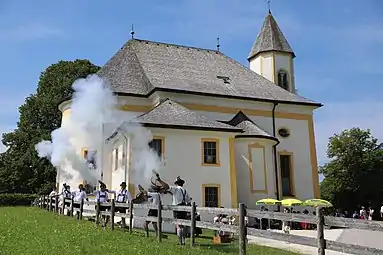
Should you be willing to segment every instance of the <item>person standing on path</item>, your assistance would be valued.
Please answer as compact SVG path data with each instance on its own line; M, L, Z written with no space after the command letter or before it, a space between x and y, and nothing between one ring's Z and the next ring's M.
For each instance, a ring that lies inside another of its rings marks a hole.
M161 180L158 174L156 174L157 180L159 182L160 182L164 190L166 190L172 194L173 200L172 205L183 206L185 206L192 201L187 191L183 186L185 182L179 175L174 182L174 186L169 186L168 184ZM185 245L185 235L184 226L179 224L176 225L177 231L177 235L179 239L179 244L181 245ZM185 211L174 211L174 218L177 219L183 220L187 220L187 212Z
M89 199L88 199L85 191L84 186L83 184L79 184L78 188L79 189L73 192L72 193L74 203L73 204L73 208L77 208L78 210L80 207L80 203L84 201L84 200L89 201ZM78 219L80 215L80 212L77 210L76 211L76 215Z
M150 188L147 193L148 201L150 204L158 208L159 203L160 205L161 199L158 187L154 188L155 187L151 188ZM149 231L148 227L151 222L152 224L156 234L156 238L158 235L158 229L157 222L153 222L147 221L144 224L144 228L148 237L149 232L147 231ZM150 208L148 212L148 217L158 217L158 209L156 209Z
M109 193L113 193L115 197L117 203L129 203L132 201L132 197L130 193L126 188L127 188L126 182L122 182L120 185L121 189L117 191L115 191L109 190ZM127 210L127 208L125 207L120 207L116 206L115 211L121 213L125 214ZM126 228L126 222L125 218L121 218L121 226L122 228Z

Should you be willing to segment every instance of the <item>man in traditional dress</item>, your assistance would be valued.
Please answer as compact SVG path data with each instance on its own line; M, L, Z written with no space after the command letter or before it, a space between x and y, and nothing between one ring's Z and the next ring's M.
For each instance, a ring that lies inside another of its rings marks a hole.
M115 197L117 203L129 203L133 200L132 199L130 192L126 189L127 187L126 182L122 182L120 185L121 189L117 191L115 191L109 190L109 193L113 193ZM116 206L115 209L116 212L123 213L125 214L127 210L127 208L126 207ZM125 217L122 217L121 220L122 225L121 226L122 228L126 228L126 222Z
M100 203L104 203L108 202L109 199L107 187L106 186L104 182L99 181L100 185L100 190L97 190L93 193L96 197L96 201L99 201ZM101 215L103 216L101 217L103 221L102 226L105 228L110 218L110 216ZM110 210L110 206L100 205L100 212L103 211L108 211ZM95 206L97 207L97 205ZM97 208L95 209L97 210Z
M160 205L161 199L160 193L160 188L156 186L149 188L147 193L148 201L150 204L158 208L159 203ZM154 229L157 237L158 235L158 229L157 222L153 222L147 221L144 224L144 228L148 236L149 233L148 228L149 224L152 223ZM151 208L148 213L148 217L158 217L158 209Z
M168 184L161 180L158 174L156 174L157 178L157 181L161 184L163 189L167 190L171 193L173 197L173 201L172 204L175 205L182 206L186 206L189 202L190 204L191 199L188 193L184 187L182 186L186 183L185 182L179 175L174 182L174 186L169 186ZM177 230L177 235L179 239L179 244L181 245L185 245L185 235L184 226L182 225L177 224L176 226ZM174 218L177 219L186 220L187 218L187 212L185 211L174 211Z
M82 183L78 185L78 190L72 192L73 198L74 196L73 202L74 200L73 207L74 208L80 209L80 203L84 201L84 200L89 201L89 200L86 194L85 189L83 184ZM76 211L77 219L78 217L79 219L80 213L77 209Z
M67 215L69 215L70 211L68 209L70 206L70 201L67 201L72 198L72 194L70 190L70 186L65 183L64 182L62 191L60 195L60 208L64 203L67 210ZM63 211L62 213L64 213Z

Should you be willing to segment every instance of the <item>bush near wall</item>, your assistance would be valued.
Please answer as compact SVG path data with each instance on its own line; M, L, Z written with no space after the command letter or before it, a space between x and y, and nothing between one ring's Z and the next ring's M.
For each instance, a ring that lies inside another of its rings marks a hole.
M35 199L39 197L39 195L35 194L0 194L0 206L30 206Z

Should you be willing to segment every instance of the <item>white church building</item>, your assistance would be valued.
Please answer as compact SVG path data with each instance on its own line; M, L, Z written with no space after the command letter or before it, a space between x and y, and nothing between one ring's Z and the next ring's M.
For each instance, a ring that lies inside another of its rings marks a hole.
M244 66L218 50L208 49L136 39L129 40L99 71L98 75L106 79L117 96L121 111L129 112L133 118L152 132L153 138L149 145L157 152L162 162L162 179L172 184L176 177L180 176L186 181L185 186L191 196L198 206L237 208L239 202L245 203L250 209L254 207L257 200L264 198L272 198L281 199L293 197L303 200L311 198L320 198L313 117L313 111L323 105L298 95L295 87L294 70L294 61L295 55L273 16L269 13L251 49L248 58L249 66ZM118 136L114 147L103 152L102 179L108 186L118 190L120 182L126 180L133 195L138 192L130 166L122 163L131 156L123 137ZM70 113L70 100L60 105L63 124Z

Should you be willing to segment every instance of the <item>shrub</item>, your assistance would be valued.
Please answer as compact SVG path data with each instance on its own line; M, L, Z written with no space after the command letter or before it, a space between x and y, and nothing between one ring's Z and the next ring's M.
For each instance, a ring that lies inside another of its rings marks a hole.
M31 205L34 200L40 196L36 194L0 194L0 206L27 206Z

